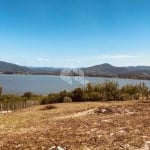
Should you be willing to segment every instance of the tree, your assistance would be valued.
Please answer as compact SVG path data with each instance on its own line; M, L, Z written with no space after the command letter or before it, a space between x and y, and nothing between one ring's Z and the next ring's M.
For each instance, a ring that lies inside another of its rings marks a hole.
M148 89L148 88L144 82L139 85L139 89L142 99L143 101L144 99L144 97L148 97L149 90Z
M84 99L83 100L84 93L83 89L79 88L76 88L74 91L73 89L72 96L73 101L80 102L78 101L83 101Z
M86 87L86 91L90 93L94 91L94 86L90 83L88 83Z
M29 99L30 98L34 95L33 94L32 92L25 92L23 95L23 97L25 97Z
M120 91L118 83L113 81L107 81L101 84L101 88L99 88L100 92L99 90L100 94L102 94L103 100L109 101L114 100L119 100L120 96Z
M121 92L124 98L123 97L124 100L131 99L139 99L139 93L140 95L139 90L139 85L136 85L128 84L126 85L121 88Z

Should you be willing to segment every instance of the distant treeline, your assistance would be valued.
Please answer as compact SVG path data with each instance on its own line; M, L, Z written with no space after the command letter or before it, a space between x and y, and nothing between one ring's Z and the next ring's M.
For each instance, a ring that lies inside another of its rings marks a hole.
M6 72L1 72L1 74L11 75L15 74L26 75L53 75L60 76L60 72L22 72L20 71L16 72L8 71L4 71Z
M101 77L112 78L116 78L131 79L147 80L150 80L150 75L146 74L135 73L134 71L134 73L118 74L114 75L108 74L101 74L87 73L85 72L84 76L87 77ZM61 72L62 71L57 71L41 72L23 72L19 71L15 72L10 71L6 71L4 72L0 72L0 74L4 74L11 75L15 74L26 75L51 75L60 76ZM65 75L67 76L80 76L77 73L73 72L69 72L69 73Z
M101 74L85 74L86 77L99 77L114 78L129 79L133 79L144 80L150 80L150 75L138 74L133 74L127 73L129 74L119 74L115 75Z
M129 84L125 85L121 87L120 87L118 83L113 81L107 81L98 84L94 84L88 83L85 87L81 88L77 88L71 91L62 91L58 93L53 93L49 94L46 96L40 95L36 95L31 92L27 92L20 96L18 95L2 94L2 87L0 87L0 111L5 110L13 110L25 108L33 105L44 104L58 103L69 102L76 102L97 101L117 101L132 100L149 99L150 91L148 87L147 87L145 83L135 84L137 85Z

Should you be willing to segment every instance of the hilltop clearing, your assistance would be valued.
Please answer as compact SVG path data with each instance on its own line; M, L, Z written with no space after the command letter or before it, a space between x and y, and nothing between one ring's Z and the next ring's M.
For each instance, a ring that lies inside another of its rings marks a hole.
M39 150L47 150L56 146L59 148L70 150L122 150L126 149L143 150L150 150L150 102L145 100L146 101L137 101L115 102L94 102L72 103L66 103L49 105L37 106L18 111L5 114L0 114L0 149L5 150L15 149L20 150L24 149Z

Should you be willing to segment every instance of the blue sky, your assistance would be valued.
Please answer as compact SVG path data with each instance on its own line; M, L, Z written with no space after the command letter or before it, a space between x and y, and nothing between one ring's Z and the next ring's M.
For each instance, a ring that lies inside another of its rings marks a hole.
M110 63L117 66L142 65L150 65L150 0L0 0L0 60L28 66L43 66L66 67L79 67L90 66L103 63Z

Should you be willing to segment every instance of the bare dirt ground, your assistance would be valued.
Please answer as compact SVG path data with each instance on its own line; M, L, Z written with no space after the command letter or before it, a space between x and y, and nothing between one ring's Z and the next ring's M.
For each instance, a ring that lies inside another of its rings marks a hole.
M0 114L0 150L49 150L54 146L58 146L57 150L65 150L63 149L72 150L150 150L150 101L127 101L125 102L107 102L109 103L101 102L72 103L56 104L53 105L57 108L47 110L41 109L46 106L38 106L19 111L13 112L6 114Z

